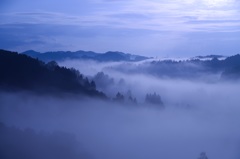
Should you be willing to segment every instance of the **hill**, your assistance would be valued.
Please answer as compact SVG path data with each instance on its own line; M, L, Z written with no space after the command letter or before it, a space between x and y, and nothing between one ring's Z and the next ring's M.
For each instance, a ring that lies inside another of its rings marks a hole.
M148 57L136 55L128 54L120 52L111 52L101 53L97 53L90 51L78 51L74 52L66 51L48 52L43 53L37 52L33 50L29 50L22 53L23 54L30 56L34 58L37 58L46 62L53 61L61 61L69 59L74 60L86 59L104 62L111 61L141 61L146 59L150 59Z
M78 71L74 69L70 69L63 67L58 66L58 64L54 61L46 63L23 54L19 54L15 52L6 51L4 50L0 50L0 90L7 90L11 91L22 90L38 92L45 93L71 93L85 95L85 96L106 97L103 93L96 90L95 81L90 81L85 77Z

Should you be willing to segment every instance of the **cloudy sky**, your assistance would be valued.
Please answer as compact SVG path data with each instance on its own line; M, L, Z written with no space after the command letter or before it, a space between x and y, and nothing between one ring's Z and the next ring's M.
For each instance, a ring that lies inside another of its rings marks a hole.
M98 52L117 51L150 56L167 57L177 57L214 54L234 55L240 52L240 0L64 0L43 0L39 1L27 0L0 0L0 48L18 51L23 51L31 49L42 52L46 51L67 50L73 51L80 50L89 50Z

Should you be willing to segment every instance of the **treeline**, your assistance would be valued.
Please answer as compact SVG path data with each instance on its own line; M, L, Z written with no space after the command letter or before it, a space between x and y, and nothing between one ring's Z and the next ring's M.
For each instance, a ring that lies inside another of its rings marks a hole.
M124 90L126 89L120 89L122 88L126 88L128 87L125 82L125 80L121 78L118 80L117 80L112 77L111 77L103 72L99 72L94 76L92 78L96 83L97 90L98 89L102 90L107 93L110 87L112 94L111 92L112 101L115 102L127 105L139 105L138 99L133 95L131 90L130 89L126 92L124 94ZM160 95L155 92L153 93L147 93L144 100L139 99L144 102L142 103L140 104L154 105L163 109L164 105ZM114 95L116 96L112 96L114 91L111 89L114 89L118 92ZM119 89L117 90L116 89L117 87Z
M94 81L89 81L89 79L85 77L78 71L74 69L69 69L65 67L60 67L57 63L53 61L48 63L45 63L37 59L34 59L26 55L20 54L13 52L2 50L0 50L0 89L3 90L13 91L20 90L32 91L46 93L75 93L84 95L97 97L106 98L105 94L96 90L96 86Z
M161 77L182 78L193 79L191 78L197 79L202 76L209 74L220 73L221 75L221 79L240 79L240 56L238 53L237 55L231 56L223 60L219 60L216 56L210 60L205 60L196 59L188 60L176 61L170 60L160 61L156 61L150 62L150 63L149 67L142 69L147 73L156 75Z
M76 60L91 60L104 62L115 61L140 61L148 59L148 57L141 56L137 55L128 54L121 52L114 52L110 51L105 53L97 53L90 51L78 51L74 52L68 51L64 51L48 52L42 53L31 50L29 50L24 52L21 54L25 54L34 58L37 58L43 61L48 62L53 60L59 62L59 61L63 61L67 59Z
M138 105L138 102L136 98L132 96L130 92L132 91L128 91L127 95L124 96L122 93L118 92L114 98L112 99L113 101L121 104L132 105ZM154 106L158 108L164 108L164 104L162 100L160 95L154 92L153 94L149 93L150 94L146 94L144 104L147 104L149 106Z

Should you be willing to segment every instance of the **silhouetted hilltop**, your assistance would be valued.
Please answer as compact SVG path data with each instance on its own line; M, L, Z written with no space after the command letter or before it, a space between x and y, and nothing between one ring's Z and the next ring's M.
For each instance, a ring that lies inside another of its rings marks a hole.
M96 86L94 81L90 81L85 77L78 71L74 69L69 69L64 67L60 67L57 63L53 61L46 63L23 54L19 54L15 52L6 51L4 50L0 50L0 89L5 90L20 90L35 91L45 93L74 93L89 96L101 97L105 97L104 94L96 90ZM31 53L34 54L34 52Z
M139 61L144 60L149 58L147 57L136 55L128 54L120 52L115 52L97 53L89 51L75 51L77 52L64 51L50 52L40 53L32 50L28 50L28 51L21 53L24 54L25 54L34 58L37 58L46 62L53 61L61 61L69 59L75 60L84 59L94 60L103 62L108 61Z

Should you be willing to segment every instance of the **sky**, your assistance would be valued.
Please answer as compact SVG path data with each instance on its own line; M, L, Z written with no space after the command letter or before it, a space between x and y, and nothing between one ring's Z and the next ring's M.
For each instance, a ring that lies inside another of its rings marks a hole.
M22 52L30 49L42 52L49 51L75 51L79 50L92 51L103 53L109 51L120 51L122 52L157 57L189 57L200 55L218 54L225 55L234 55L240 53L240 0L66 0L43 0L39 1L27 0L0 0L0 49L5 49Z

